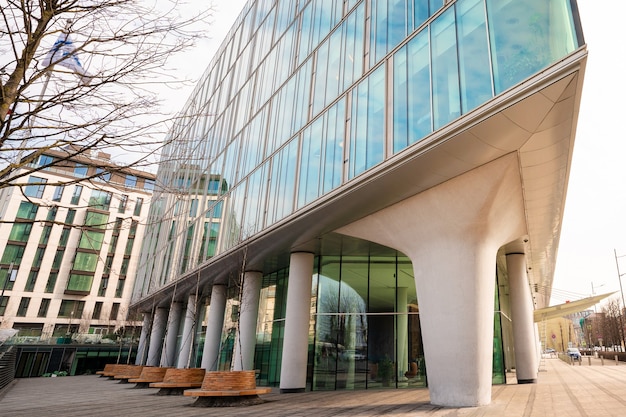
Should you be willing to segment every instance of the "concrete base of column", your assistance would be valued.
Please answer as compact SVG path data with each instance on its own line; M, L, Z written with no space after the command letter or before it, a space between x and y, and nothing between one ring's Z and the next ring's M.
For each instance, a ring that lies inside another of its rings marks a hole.
M379 243L397 249L407 255L413 263L431 402L443 406L476 406L488 404L491 400L495 278L496 255L500 247L526 234L524 211L517 155L512 153L339 229L337 232Z

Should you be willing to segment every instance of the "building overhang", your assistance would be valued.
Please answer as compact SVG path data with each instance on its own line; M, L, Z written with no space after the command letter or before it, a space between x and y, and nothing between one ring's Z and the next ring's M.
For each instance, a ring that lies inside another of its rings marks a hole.
M510 244L507 250L525 252L530 284L543 290L535 305L540 309L549 300L565 203L587 55L586 47L582 47L570 55L402 151L296 212L240 245L212 259L180 279L136 302L133 307L145 312L156 305L166 305L173 295L194 289L208 295L212 283L227 283L234 269L240 268L245 254L246 269L270 272L288 264L289 253L295 251L323 252L325 247L336 247L342 239L332 232L340 227L447 181L503 156L513 153L519 158L528 236Z

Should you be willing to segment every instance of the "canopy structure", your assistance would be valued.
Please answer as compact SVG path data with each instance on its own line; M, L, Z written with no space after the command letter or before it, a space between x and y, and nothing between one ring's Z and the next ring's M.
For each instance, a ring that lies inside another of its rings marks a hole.
M561 317L584 310L596 304L602 300L616 293L617 292L611 292L582 299L557 305L535 310L534 313L534 322L538 322L549 319Z

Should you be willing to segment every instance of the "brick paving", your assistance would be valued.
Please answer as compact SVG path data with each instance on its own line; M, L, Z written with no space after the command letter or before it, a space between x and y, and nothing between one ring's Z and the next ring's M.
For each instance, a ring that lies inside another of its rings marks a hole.
M581 365L569 365L557 359L547 359L537 384L516 385L512 384L493 386L491 405L481 407L447 408L430 405L427 389L415 389L309 392L294 394L279 394L276 390L261 397L266 401L262 404L246 407L204 408L190 407L195 398L180 396L156 396L156 389L136 389L134 384L125 384L95 376L18 379L0 398L0 415L9 417L68 416L110 417L119 416L198 416L243 417L250 416L279 417L314 416L318 417L355 416L373 416L486 417L622 417L626 416L626 364L615 365L615 361L605 361L603 366L599 360L584 358Z

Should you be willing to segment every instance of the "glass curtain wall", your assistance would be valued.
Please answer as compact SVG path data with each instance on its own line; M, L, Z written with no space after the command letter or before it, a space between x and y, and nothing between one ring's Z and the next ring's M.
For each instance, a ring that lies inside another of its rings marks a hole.
M319 258L319 272L316 277L316 316L312 384L312 390L360 389L379 387L394 387L424 386L425 382L422 345L416 294L411 262L406 258L389 249L389 255L341 256L323 256Z

